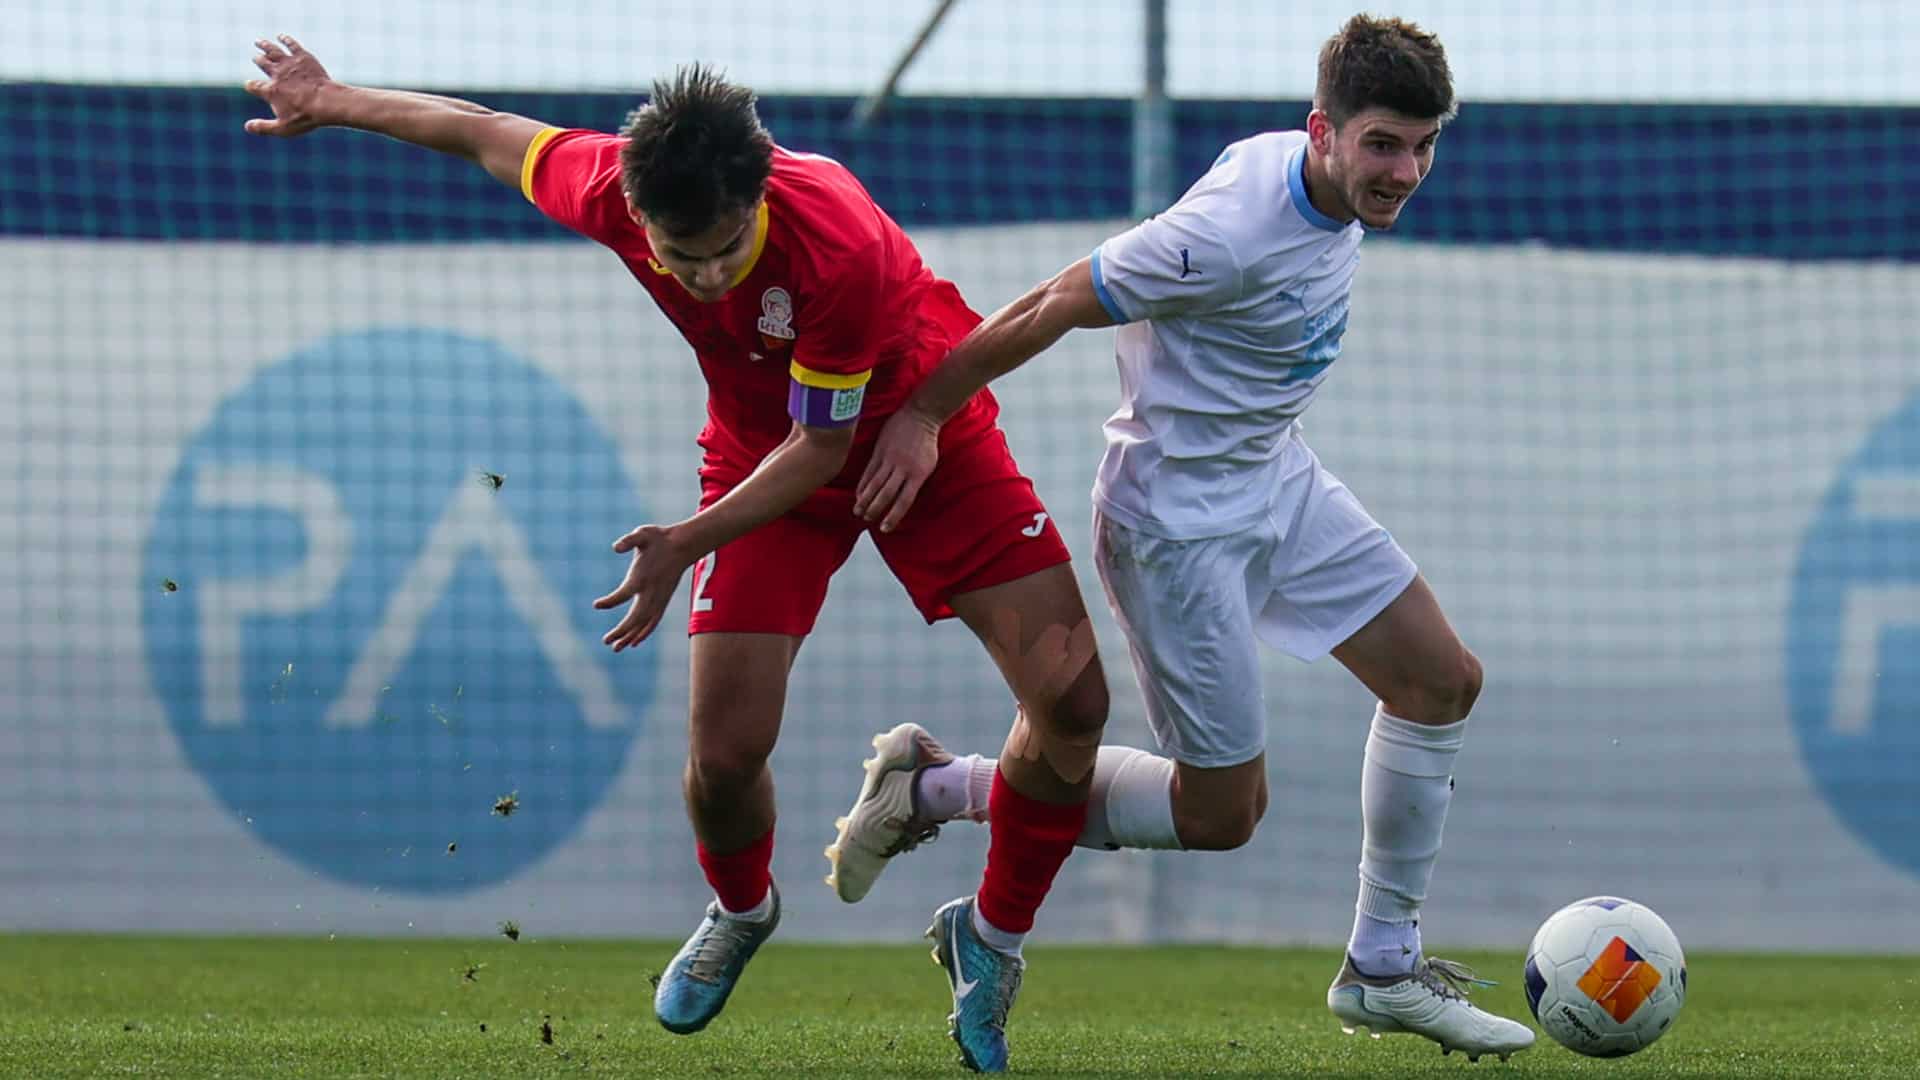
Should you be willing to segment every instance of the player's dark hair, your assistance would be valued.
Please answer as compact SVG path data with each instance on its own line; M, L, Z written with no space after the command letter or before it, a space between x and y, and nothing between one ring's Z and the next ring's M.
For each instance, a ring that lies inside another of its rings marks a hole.
M1369 107L1382 107L1412 118L1450 120L1456 111L1451 74L1443 47L1436 36L1405 20L1357 14L1323 45L1319 57L1314 106L1324 111L1336 128Z
M621 151L622 189L631 203L668 233L681 236L697 234L711 228L724 214L751 206L761 197L770 171L774 142L757 115L753 90L729 82L717 71L700 63L679 67L671 79L655 79L648 102L630 113L621 132L628 140Z

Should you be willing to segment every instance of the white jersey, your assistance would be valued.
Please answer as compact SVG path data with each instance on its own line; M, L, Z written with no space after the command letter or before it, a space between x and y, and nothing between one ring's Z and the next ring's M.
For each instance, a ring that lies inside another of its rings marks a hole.
M1120 326L1116 348L1123 401L1104 427L1107 441L1093 495L1101 512L1137 530L1177 541L1230 534L1259 522L1281 493L1280 456L1340 347L1364 227L1332 220L1309 204L1305 187L1306 132L1264 133L1233 144L1171 209L1102 244L1092 255L1092 277L1099 300Z

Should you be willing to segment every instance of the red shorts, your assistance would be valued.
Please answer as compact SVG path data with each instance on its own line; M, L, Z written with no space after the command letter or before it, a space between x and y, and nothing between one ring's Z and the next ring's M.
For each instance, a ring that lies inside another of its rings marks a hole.
M906 517L892 533L871 532L877 550L928 622L953 616L950 597L1006 582L1070 561L1070 554L1028 478L1020 472L998 427L956 447L946 448ZM826 486L789 513L716 550L694 566L689 633L750 632L803 636L812 631L831 579L870 524L853 513L854 490ZM715 467L702 468L702 510L716 501L745 477L733 470Z

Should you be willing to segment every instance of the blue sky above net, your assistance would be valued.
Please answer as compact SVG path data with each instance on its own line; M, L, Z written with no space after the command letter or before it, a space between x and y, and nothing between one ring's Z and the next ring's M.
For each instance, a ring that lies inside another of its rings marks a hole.
M126 0L0 3L9 32L0 36L0 78L74 82L157 84L233 84L252 76L248 43L264 34L291 32L327 60L336 77L378 86L631 90L685 59L709 59L765 93L864 93L875 87L933 5L933 0L715 0L702 4L601 0L557 4L527 0L289 0L270 16L233 0L146 5ZM1600 101L1920 103L1920 20L1899 0L1623 0L1619 4L1552 0L1432 0L1393 7L1441 34L1453 58L1459 92L1465 101ZM900 88L907 94L1131 96L1142 71L1143 4L1136 0L961 0ZM1178 96L1301 99L1311 94L1313 52L1359 0L1169 0L1169 90Z

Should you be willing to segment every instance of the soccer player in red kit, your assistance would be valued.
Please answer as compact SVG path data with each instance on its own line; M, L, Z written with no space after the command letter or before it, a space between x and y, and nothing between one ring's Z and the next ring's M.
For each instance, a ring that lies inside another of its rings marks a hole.
M594 606L627 610L603 641L617 651L640 644L656 628L679 581L692 566L690 749L683 783L700 862L717 898L659 982L654 1005L662 1025L679 1034L699 1031L719 1013L748 960L777 925L781 901L769 875L775 813L768 759L780 726L789 669L824 600L829 579L868 528L852 501L880 424L979 321L953 286L927 270L910 240L838 162L777 147L758 119L752 93L697 65L659 82L619 135L560 129L451 98L342 85L290 37L256 43L263 79L246 84L274 113L246 124L257 135L296 136L322 126L357 127L465 158L518 190L550 217L612 250L692 346L710 389L698 512L676 524L639 526L613 544L631 557L624 581ZM1038 497L1007 451L993 396L982 390L940 432L940 461L912 514L873 541L927 621L958 615L986 645L1020 704L990 792L991 844L980 891L942 907L930 932L954 988L953 1034L971 1068L993 1072L1006 1067L1004 1024L1024 967L1018 946L1083 824L1089 783L1107 709L1107 690L1068 553ZM869 775L932 763L948 756L931 740L879 747ZM876 860L882 853L841 850L829 847L838 892L842 857Z

